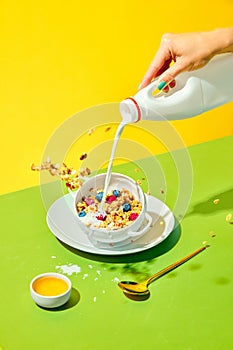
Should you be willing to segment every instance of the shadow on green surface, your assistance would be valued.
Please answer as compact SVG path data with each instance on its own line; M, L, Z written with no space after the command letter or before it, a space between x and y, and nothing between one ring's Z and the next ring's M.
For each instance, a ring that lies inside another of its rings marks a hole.
M219 193L209 198L205 201L194 205L191 211L186 214L187 217L191 215L198 214L206 215L207 214L213 214L219 211L233 208L233 188L221 193ZM214 200L215 200L219 198L219 202L216 204L214 204Z
M42 307L38 305L38 307L44 310L52 312L61 311L69 309L73 307L79 303L80 299L80 295L78 291L74 288L72 287L70 299L63 305L55 308L48 308Z
M216 283L214 284L221 285L226 285L232 282L231 281L229 278L225 277L218 277L216 278L215 278L214 282Z
M157 245L144 251L139 252L130 254L120 255L103 255L88 253L79 250L71 247L64 243L59 241L64 247L73 253L81 256L90 260L99 261L109 263L131 263L144 261L148 261L164 254L174 247L180 239L181 233L181 229L180 224L176 220L175 229L171 233L164 241Z
M150 297L150 292L146 293L147 294L130 293L125 290L126 291L122 291L125 296L129 299L135 301L141 302L142 301L148 300Z

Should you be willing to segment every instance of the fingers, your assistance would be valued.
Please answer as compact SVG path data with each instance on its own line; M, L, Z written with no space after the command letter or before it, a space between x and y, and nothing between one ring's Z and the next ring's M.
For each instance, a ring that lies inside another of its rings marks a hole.
M170 83L163 88L163 91L167 93L169 92L170 88L174 88L176 85L176 81L174 80L173 79Z
M159 75L166 70L169 66L171 62L171 58L169 53L168 55L167 52L162 48L160 48L152 61L140 85L140 89L146 86L150 83L152 79Z
M184 60L177 60L174 64L165 71L164 72L160 77L158 82L159 84L163 82L164 83L165 83L163 87L168 84L170 85L171 83L173 86L173 82L174 82L177 75L186 70L187 70L188 66L188 65L185 64ZM171 85L170 87L172 87Z
M153 64L153 61L149 68L144 77L142 80L142 81L140 85L140 89L141 89L148 85L156 75L156 71L157 72L159 68Z

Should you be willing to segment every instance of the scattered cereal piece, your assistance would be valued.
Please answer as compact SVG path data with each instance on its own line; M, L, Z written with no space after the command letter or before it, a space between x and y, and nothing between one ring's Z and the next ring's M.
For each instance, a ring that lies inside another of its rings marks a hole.
M138 173L139 171L139 169L137 168L135 168L135 172Z
M215 205L219 203L220 201L220 199L216 199L214 200L213 201L213 202Z
M83 217L86 216L86 212L84 211L80 211L78 214L79 217Z
M160 191L161 194L164 194L165 191L161 188Z
M209 233L211 237L215 237L216 236L213 230L209 230L211 231Z
M83 153L80 157L80 158L78 159L83 160L87 158L87 153Z
M141 180L137 180L137 184L140 185L142 184Z
M229 222L231 222L232 216L232 215L230 212L226 217L226 221Z
M107 132L111 130L111 127L107 127L105 130L105 132Z

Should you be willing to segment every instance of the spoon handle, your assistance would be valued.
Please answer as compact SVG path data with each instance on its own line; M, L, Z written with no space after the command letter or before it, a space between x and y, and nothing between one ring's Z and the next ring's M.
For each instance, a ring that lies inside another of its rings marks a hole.
M176 268L196 255L207 248L208 247L207 245L198 249L192 253L191 253L178 261L172 264L158 272L145 281L145 283L144 284L148 285L147 286L155 280L159 278L167 273L172 270Z

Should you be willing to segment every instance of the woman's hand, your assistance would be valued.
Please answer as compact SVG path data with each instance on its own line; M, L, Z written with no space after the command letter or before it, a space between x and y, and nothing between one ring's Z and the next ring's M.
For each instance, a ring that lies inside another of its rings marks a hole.
M159 76L158 83L158 90L162 89L166 92L171 88L175 86L175 79L177 75L184 71L190 71L198 69L206 65L212 57L218 54L228 52L233 52L233 28L225 28L207 32L175 34L168 33L163 35L162 37L160 46L145 75L140 85L140 89L148 85L151 81L153 79Z

